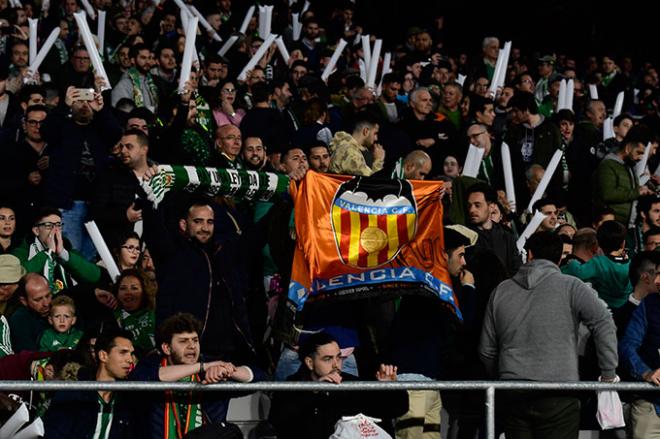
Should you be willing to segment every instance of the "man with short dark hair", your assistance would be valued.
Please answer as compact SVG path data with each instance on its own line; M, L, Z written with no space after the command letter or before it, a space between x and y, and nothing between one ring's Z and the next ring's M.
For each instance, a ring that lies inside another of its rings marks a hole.
M119 154L120 162L109 168L100 176L91 207L92 218L96 221L103 236L109 239L124 235L131 231L141 231L142 214L140 206L136 205L136 199L143 191L140 186L140 182L149 167L148 157L149 147L149 140L142 130L136 129L130 129L125 131L119 142Z
M102 390L100 391L61 391L56 393L44 417L45 437L56 439L81 438L134 438L132 421L134 410L130 401L130 395ZM99 334L95 344L95 353L97 368L92 379L98 382L112 382L126 379L134 364L134 350L130 333L122 330L116 330Z
M170 316L178 312L189 312L202 322L202 330L199 334L202 351L210 358L242 364L250 362L255 353L248 323L245 302L247 284L246 263L241 257L242 253L240 236L241 230L236 230L237 224L228 207L212 204L204 199L185 200L185 207L177 216L176 230L169 229L165 220L166 206L161 205L157 211L145 201L143 208L144 237L156 266L159 289L156 305L156 321L158 325ZM153 177L154 172L149 170L146 179Z
M658 361L658 349L660 348L658 328L658 323L660 295L656 294L660 279L657 265L648 264L646 268L648 277L653 279L657 289L646 296L635 308L627 324L624 334L619 343L619 352L621 363L633 379L650 383L656 386L660 385L660 361ZM631 410L631 428L633 437L638 438L655 437L660 431L660 398L651 394L639 396L633 402Z
M610 308L615 309L620 307L627 301L632 289L629 278L629 269L630 261L625 251L626 228L618 221L605 221L597 231L598 244L604 254L594 257L582 264L574 260L566 264L562 269L563 273L575 276L586 282L590 282L598 293L599 297L605 301Z
M230 380L240 382L250 382L255 378L252 369L247 366L236 366L230 362L216 361L202 361L199 335L202 330L201 323L192 314L178 313L164 320L158 328L156 336L156 341L159 351L150 354L141 360L129 378L136 381L173 382L194 382L209 384ZM159 439L173 437L174 434L186 434L209 422L218 424L225 421L230 399L224 392L146 392L141 400L142 410L141 436L147 438ZM180 424L176 419L177 414L190 421Z
M266 157L266 150L261 139L258 137L248 137L243 141L242 154L242 158L247 169L258 171L262 170L266 165L267 162Z
M382 92L377 101L377 104L383 118L391 123L397 123L401 118L405 108L403 104L397 97L401 88L401 79L399 75L395 73L388 73L383 76L382 85Z
M660 227L653 226L647 231L643 235L643 243L645 251L653 251L660 247Z
M540 225L537 231L553 231L557 225L557 215L558 213L556 205L554 201L548 198L542 198L534 203L532 210L534 212L538 211L545 215L546 217Z
M158 113L159 99L159 91L156 83L150 72L151 67L150 60L150 50L145 44L136 44L131 47L129 54L133 66L125 72L119 82L113 87L112 94L112 106L116 105L120 99L125 98L131 99L135 103L136 107L145 107L154 113Z
M617 151L609 154L600 162L593 176L593 196L594 204L599 207L606 206L611 207L614 211L616 220L628 227L632 215L634 203L640 196L652 195L653 191L646 186L641 186L634 169L636 165L642 158L646 146L649 140L648 133L641 127L635 127L630 130Z
M632 242L633 250L636 252L641 250L645 245L644 235L651 229L660 227L660 197L653 193L652 195L642 196L638 199L636 208L637 216L636 224L634 228L630 228L629 232L631 236L629 237Z
M644 299L651 294L657 294L659 285L656 284L656 279L659 273L657 269L660 264L660 253L652 251L642 251L634 256L631 261L629 268L629 277L633 290L627 301L619 308L615 310L613 315L617 328L617 336L620 341L623 338L628 324L633 313Z
M552 232L536 232L526 242L528 261L513 278L502 282L491 294L485 315L479 350L481 358L490 374L502 380L549 381L578 381L577 322L582 322L590 329L595 342L602 381L614 381L617 363L616 328L608 310L588 286L578 279L561 274L557 265L561 257L562 245L560 238ZM513 393L505 396L503 424L506 436L578 438L579 429L579 399L563 394L558 396L535 393Z
M514 274L523 263L516 246L514 238L511 232L498 223L492 222L490 214L490 205L497 202L497 198L493 189L485 183L478 183L469 187L466 194L467 212L469 226L479 234L479 238L476 245L493 251L498 257L503 266L507 269L508 275Z
M378 141L379 124L373 119L366 116L356 122L351 134L344 131L337 132L333 138L329 146L331 157L329 170L334 173L347 175L364 176L370 176L383 168L385 156L385 151Z
M273 395L269 420L276 429L280 439L308 438L313 439L327 438L332 434L334 425L343 416L351 416L360 413L379 418L383 420L401 415L407 411L407 394L403 391L369 392L339 392L277 392ZM288 377L287 381L324 382L340 386L342 382L357 380L355 376L342 372L342 359L340 347L334 338L324 331L310 336L300 346L298 353L302 364L296 373ZM381 364L376 376L379 381L397 381L397 367Z
M556 150L561 147L561 135L558 127L551 121L538 113L538 107L532 94L527 92L517 92L509 102L511 118L511 125L505 136L505 141L511 148L512 161L514 168L518 163L518 169L514 169L514 173L520 174L534 164L538 164L546 168ZM519 168L521 162L523 167Z
M327 146L323 144L314 145L309 148L307 154L310 169L319 172L325 173L329 171L330 161L330 155L329 150Z

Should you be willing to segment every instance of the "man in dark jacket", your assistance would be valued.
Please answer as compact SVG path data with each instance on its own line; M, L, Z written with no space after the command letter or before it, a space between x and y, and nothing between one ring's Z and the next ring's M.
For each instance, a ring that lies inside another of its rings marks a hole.
M485 248L494 252L498 257L506 269L509 275L513 275L522 264L522 260L517 249L515 241L512 233L501 225L492 221L490 217L490 205L496 202L497 200L494 190L485 183L478 183L471 186L467 191L466 195L467 205L468 223L479 235L476 246Z
M316 439L327 438L332 434L334 425L343 416L351 416L360 413L385 420L404 414L408 410L407 393L403 391L365 392L335 391L337 392L280 392L273 395L269 420L276 429L280 439L299 438ZM287 378L288 381L306 381L323 382L339 385L343 382L358 380L355 376L342 372L342 362L341 351L335 339L327 333L321 332L311 336L299 347L299 356L303 364L295 374ZM381 365L375 377L380 381L396 381L396 366Z
M169 230L165 223L164 210L161 206L157 212L148 206L143 207L144 225L144 236L158 270L157 275L159 290L156 311L156 320L158 324L177 312L189 312L202 322L202 329L200 333L202 351L210 358L226 361L248 362L254 353L250 334L245 305L246 274L240 257L239 234L234 217L225 206L211 205L208 201L200 199L186 202L187 209L178 216L176 230Z
M44 417L45 437L51 439L67 439L71 438L88 439L97 438L120 439L129 439L137 437L132 432L131 421L132 411L128 400L129 394L115 394L110 391L61 391L56 393L49 408ZM95 353L98 366L95 372L95 380L101 382L112 382L125 379L132 367L134 350L129 333L121 330L100 334L95 345Z
M106 168L108 161L108 153L121 135L121 127L99 93L95 93L92 99L79 90L69 86L65 100L66 105L59 107L49 114L42 127L42 136L51 147L49 171L45 182L44 197L47 205L62 209L62 218L65 225L63 231L75 249L90 261L96 252L90 239L82 226L88 214L88 203L91 199L98 172Z
M120 153L120 162L110 168L99 177L99 181L92 204L92 216L97 222L102 234L106 240L119 237L136 230L138 222L141 228L142 214L141 209L135 203L138 194L144 193L140 187L140 180L144 175L149 166L147 155L149 150L149 140L145 133L137 129L129 129L123 135L119 143Z
M200 323L192 314L178 313L166 319L159 327L157 333L157 344L161 352L155 352L141 360L136 368L131 374L130 379L138 381L183 382L199 382L207 384L230 380L241 382L250 382L255 378L252 369L247 366L235 366L231 363L220 361L205 362L201 360L199 334L202 328ZM224 392L145 392L144 403L140 405L145 411L141 417L142 437L157 439L173 437L173 431L177 430L178 437L200 427L203 419L216 423L225 422L231 396ZM180 424L175 421L177 410L180 416L184 415L191 421L188 425ZM170 419L169 424L163 421ZM186 414L180 411L186 410Z

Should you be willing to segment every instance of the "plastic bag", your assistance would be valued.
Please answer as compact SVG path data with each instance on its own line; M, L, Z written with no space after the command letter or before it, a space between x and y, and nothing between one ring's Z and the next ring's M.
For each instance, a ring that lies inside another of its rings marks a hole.
M598 407L596 415L599 424L603 430L625 427L622 405L618 393L615 391L597 391ZM617 376L614 381L615 383L620 381L619 377Z
M375 423L382 421L380 419L368 417L360 413L355 416L342 417L335 425L335 430L329 439L361 439L365 438L372 439L392 439L392 437Z

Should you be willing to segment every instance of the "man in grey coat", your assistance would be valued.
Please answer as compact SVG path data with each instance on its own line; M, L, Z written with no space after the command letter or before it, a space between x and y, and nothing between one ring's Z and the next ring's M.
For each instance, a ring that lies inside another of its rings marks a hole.
M490 374L504 380L555 381L578 381L578 326L581 322L590 329L595 341L602 381L612 381L616 378L617 352L616 327L605 305L591 288L578 279L562 274L558 267L562 251L562 242L553 232L538 232L530 237L526 244L528 260L512 278L501 283L492 294L485 315L479 350L480 356ZM507 437L577 438L579 430L579 400L571 395L564 393L519 392L507 395L507 403L499 403L499 407L505 407L504 426Z

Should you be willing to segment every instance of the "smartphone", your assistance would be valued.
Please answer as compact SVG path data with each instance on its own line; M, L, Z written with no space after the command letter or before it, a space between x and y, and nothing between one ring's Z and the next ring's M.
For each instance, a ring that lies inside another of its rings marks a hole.
M94 99L94 89L92 88L81 88L77 89L77 90L79 94L78 99L84 101L93 101Z

